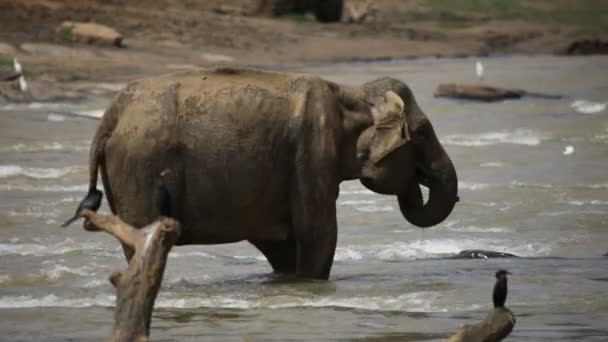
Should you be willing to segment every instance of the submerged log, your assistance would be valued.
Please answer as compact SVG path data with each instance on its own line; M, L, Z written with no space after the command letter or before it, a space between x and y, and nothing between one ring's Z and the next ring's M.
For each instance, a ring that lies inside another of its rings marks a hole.
M443 83L438 86L435 93L435 97L444 97L489 102L499 101L509 99L519 99L523 97L533 97L551 99L559 99L563 96L531 92L519 89L500 88L479 84L469 84Z
M168 254L181 234L181 228L178 222L170 218L162 217L142 228L137 229L125 223L116 216L99 214L85 208L83 215L87 220L84 226L87 231L106 231L115 237L122 243L135 251L126 270L113 273L109 279L117 291L113 330L110 341L148 341L151 317L155 300L161 284Z

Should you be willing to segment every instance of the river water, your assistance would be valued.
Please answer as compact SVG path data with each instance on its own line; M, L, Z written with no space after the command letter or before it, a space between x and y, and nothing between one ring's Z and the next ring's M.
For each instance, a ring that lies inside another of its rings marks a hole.
M306 67L302 69L342 83L358 83L382 76L398 77L409 84L455 164L459 175L461 201L446 222L423 231L404 222L394 197L372 194L356 182L343 183L338 201L339 243L330 281L298 283L274 280L262 255L246 243L211 246L176 247L171 253L162 289L156 304L151 333L154 340L211 341L331 341L415 341L440 340L462 324L482 319L490 307L495 270L502 268L510 270L508 305L518 317L510 341L608 341L608 259L601 256L608 251L608 111L601 106L608 101L608 57L571 58L544 56L490 58L484 60L487 84L567 95L563 100L528 99L487 104L433 98L434 88L441 82L474 82L474 59L438 59L364 64L352 63ZM89 118L66 116L63 111L97 113L110 101L105 97L78 104L4 105L0 110L0 341L77 341L100 340L108 336L112 325L113 289L107 280L112 271L125 267L121 249L109 235L84 232L78 224L62 230L58 227L74 210L86 191L88 146L98 121ZM452 260L445 258L462 250L475 248L507 252L522 256L515 259Z

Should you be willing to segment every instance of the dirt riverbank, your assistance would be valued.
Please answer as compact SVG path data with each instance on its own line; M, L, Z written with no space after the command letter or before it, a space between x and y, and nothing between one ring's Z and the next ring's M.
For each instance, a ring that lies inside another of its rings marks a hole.
M474 1L456 0L447 5L433 0L402 1L394 0L379 0L374 2L372 12L363 22L324 24L316 22L312 16L297 15L275 18L248 15L254 1L238 0L174 1L164 0L126 1L112 0L0 0L0 68L12 66L12 56L18 56L29 78L56 81L122 82L142 76L217 64L231 64L272 66L333 61L435 56L442 57L513 54L550 54L564 52L572 42L583 39L605 39L608 25L605 1L580 2L564 0L519 1L511 7L471 6ZM74 41L58 28L63 20L90 21L110 26L123 34L126 47L121 48ZM569 9L574 11L564 17L563 12Z

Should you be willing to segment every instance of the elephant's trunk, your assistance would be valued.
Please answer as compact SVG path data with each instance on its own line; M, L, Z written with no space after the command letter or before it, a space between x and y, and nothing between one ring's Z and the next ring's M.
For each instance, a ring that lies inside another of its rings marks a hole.
M401 212L408 222L419 227L424 228L436 225L442 222L450 214L458 200L458 184L456 171L450 159L445 151L441 151L440 158L435 159L431 164L433 166L427 171L422 171L418 178L419 182L429 187L429 197L427 202L423 204L423 198L418 184L414 182L404 193L398 195L398 200Z

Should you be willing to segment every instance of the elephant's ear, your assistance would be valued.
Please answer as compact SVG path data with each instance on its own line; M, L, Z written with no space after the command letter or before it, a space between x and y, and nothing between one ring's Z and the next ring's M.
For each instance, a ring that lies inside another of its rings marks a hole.
M407 124L407 120L404 111L404 103L400 96L392 91L385 92L384 102L372 108L372 113L374 120L375 133L370 146L370 159L373 163L377 163L390 153L410 140L409 131Z

